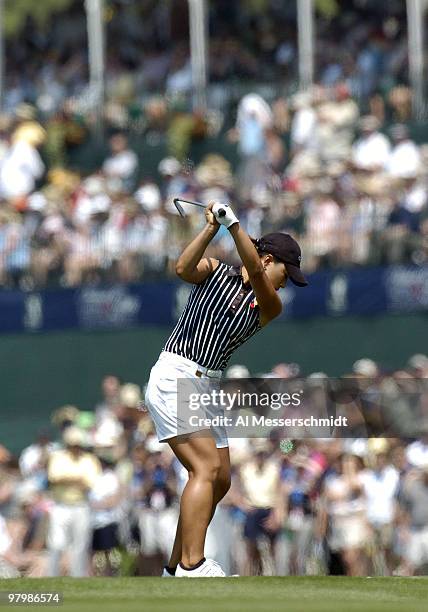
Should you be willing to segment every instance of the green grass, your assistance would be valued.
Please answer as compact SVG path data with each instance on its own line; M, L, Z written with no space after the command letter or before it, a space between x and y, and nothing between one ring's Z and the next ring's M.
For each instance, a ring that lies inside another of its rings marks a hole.
M39 592L63 592L64 602L59 608L60 612L215 612L274 612L278 611L299 612L426 612L428 608L428 578L353 578L331 577L256 577L254 578L168 579L154 578L30 579L6 580L0 581L0 591ZM19 610L41 609L39 606L19 606ZM0 609L12 608L0 603Z

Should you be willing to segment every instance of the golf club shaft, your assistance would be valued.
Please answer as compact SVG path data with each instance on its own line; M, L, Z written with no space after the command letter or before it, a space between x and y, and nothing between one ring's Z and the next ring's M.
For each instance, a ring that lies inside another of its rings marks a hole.
M175 198L175 200L174 201L186 203L190 204L204 208L206 208L206 205L202 203L179 198Z
M199 207L206 208L206 205L199 202L178 198L174 198L174 203L181 214L185 213L183 212L181 206L180 207L180 202L191 204ZM219 209L218 212L219 216L221 217L225 216L226 212L224 209Z

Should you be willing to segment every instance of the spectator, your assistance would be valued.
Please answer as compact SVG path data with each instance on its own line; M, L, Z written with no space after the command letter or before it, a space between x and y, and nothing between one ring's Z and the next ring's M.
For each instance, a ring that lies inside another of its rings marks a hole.
M0 170L0 193L2 197L14 199L14 201L18 203L22 197L28 196L35 189L36 181L40 179L45 171L45 167L37 148L42 145L45 139L45 130L38 124L34 122L23 122L15 131L12 135L12 140L10 148L1 161Z
M371 539L373 550L372 558L381 567L375 568L379 574L391 575L393 567L393 542L394 534L393 530L395 506L395 498L398 491L399 475L396 469L390 464L387 452L381 452L375 455L373 469L369 469L362 473L364 490L367 501L367 518L373 532Z
M421 573L425 571L419 560L425 551L408 552L414 529L422 538L427 523L420 509L425 501L419 489L425 464L425 397L420 385L426 359L423 354L411 357L407 370L386 373L380 365L365 357L354 364L354 383L348 377L332 390L323 372L310 375L311 392L301 414L324 416L334 406L345 411L354 431L360 431L361 419L384 427L380 431L414 438L411 442L388 438L306 439L282 455L273 430L270 440L231 439L233 470L231 491L216 515L206 543L215 559L225 563L232 573L294 574L331 573L372 575ZM1 570L31 576L48 575L55 557L57 572L65 575L76 566L76 555L80 550L80 565L87 566L93 526L93 573L115 575L120 572L157 575L172 546L178 499L188 474L155 439L145 413L135 409L141 401L139 387L129 383L121 387L119 398L117 377L110 375L103 383L106 398L112 398L111 410L98 422L92 413L67 405L55 411L53 419L67 435L76 436L75 423L85 424L85 431L77 430L78 445L93 446L103 463L102 472L95 456L75 446L60 450L50 445L40 460L40 445L32 445L21 455L22 474L10 453L0 446L0 513L4 520L0 533L0 541L12 540L5 556L0 553ZM298 381L299 364L277 364L270 373ZM57 541L74 545L60 563L62 547L52 547L55 524ZM354 390L357 379L360 398L343 404L343 394ZM120 569L122 549L130 563ZM248 377L252 374L239 366L237 374ZM73 480L57 480L66 470ZM336 428L335 436L344 432Z
M307 571L306 565L308 560L313 539L314 523L314 514L311 496L313 483L305 467L303 458L296 456L290 462L290 466L284 469L282 475L280 506L280 525L284 525L287 535L287 543L289 547L289 575L305 575Z
M260 440L254 443L255 457L240 468L240 479L246 512L246 516L244 528L244 536L247 541L248 553L248 566L245 575L253 575L274 573L275 561L275 543L278 533L278 528L270 529L268 520L276 507L278 502L279 467L268 454L268 444L266 440Z
M30 266L30 248L29 239L27 235L20 216L12 211L0 209L0 284L11 286L19 286Z
M17 561L12 552L12 539L8 531L6 523L3 517L0 515L0 579L11 578L16 578L20 576L20 573L16 567Z
M138 159L136 153L129 148L127 137L123 134L119 133L111 137L110 142L111 156L104 161L103 167L103 171L108 178L115 179L120 179L122 185L126 190L130 190L135 183L137 169L138 167Z
M272 127L273 117L271 109L262 97L257 94L249 94L243 97L238 107L237 114L236 128L231 134L232 139L237 139L241 162L238 172L239 191L242 199L247 199L251 196L253 188L260 184L265 184L267 177L267 152L266 131Z
M378 120L373 116L366 116L361 118L359 125L361 133L360 137L354 144L352 148L352 159L353 163L358 170L371 171L371 172L383 170L387 167L390 153L390 144L386 136L379 132L380 125Z
M51 455L48 467L48 479L54 502L50 512L49 527L47 539L47 544L50 556L49 565L49 576L58 576L60 572L61 554L70 549L70 574L74 577L88 576L88 567L91 531L90 512L88 501L89 492L101 471L99 461L94 455L83 450L83 435L81 430L73 426L66 429L63 438L66 449L56 451Z
M143 485L142 499L143 505L140 511L139 522L142 560L145 575L161 575L162 566L166 564L169 557L171 544L174 539L178 513L175 476L171 466L171 454L162 452L162 448L152 435L147 441L146 445L151 453L146 463Z
M415 177L408 177L410 178L405 178L398 182L398 188L401 189L401 201L404 208L411 213L417 215L419 222L420 222L427 207L427 201L428 197L426 185Z
M386 167L386 169L390 176L394 178L412 179L418 175L420 169L421 159L419 149L416 145L410 138L407 126L402 124L397 124L392 127L390 132L393 144Z
M20 472L24 478L33 478L39 481L42 489L44 484L43 480L46 469L48 459L51 452L55 449L55 445L50 440L50 438L47 432L40 432L35 441L35 442L23 450L20 456L19 461Z
M426 463L422 468L415 473L413 479L409 476L407 484L402 491L400 496L399 501L404 512L409 529L409 537L408 546L405 554L406 560L406 568L409 575L414 575L424 564L428 563L428 466Z
M36 520L31 515L31 510L35 507L34 502L34 498L27 491L25 499L21 493L20 500L20 504L25 517L26 524L18 527L12 532L3 516L0 513L0 578L17 578L22 576L35 577L40 577L46 574L46 565L43 553L40 550L41 546L35 546L30 541L30 534L32 535L32 539L35 540L37 528ZM41 540L41 545L43 545L43 536Z
M334 462L333 470L327 477L325 481L322 495L323 513L320 517L323 527L321 533L326 534L329 548L333 553L339 553L347 575L353 576L366 575L366 559L364 551L369 538L369 532L366 517L366 503L362 473L362 466L360 458L352 455L343 455Z
M24 560L25 566L24 570L25 576L32 577L42 577L47 575L48 556L46 552L45 545L50 505L50 501L46 499L45 492L37 489L34 483L25 481L17 488L16 499L16 507L19 518L19 530L14 530L14 543L19 557Z
M428 378L428 357L423 354L415 354L409 359L408 363L408 367L413 375L418 378L423 379Z
M302 150L313 150L317 151L318 146L317 139L317 128L318 122L316 110L314 108L312 95L308 92L301 92L292 99L292 104L295 112L292 119L290 132L291 146L292 153L296 153Z
M145 177L134 194L135 180L141 169L122 132L112 137L113 154L106 161L104 166L83 179L67 170L50 171L41 190L3 202L0 213L4 218L0 233L0 284L35 289L54 284L77 286L85 283L132 282L174 271L174 260L201 219L193 209L186 220L179 218L171 200L177 196L206 202L212 199L234 200L242 221L252 234L281 230L297 233L305 246L304 264L307 271L339 266L411 263L421 264L428 258L427 187L422 161L416 174L415 155L422 159L423 150L404 137L406 128L400 125L393 129L398 135L391 153L384 135L379 132L379 120L371 116L362 118L363 135L351 146L352 130L357 116L356 101L349 96L350 86L341 80L332 90L317 86L308 94L298 94L292 101L296 110L291 119L291 155L287 157L283 135L289 126L287 98L277 98L271 107L259 94L246 94L239 103L236 126L228 135L238 142L242 162L237 173L233 173L233 165L223 156L209 153L198 166L190 159L164 158L158 166L158 183ZM155 138L184 137L188 147L191 139L204 137L206 129L217 132L217 111L205 118L189 114L182 103L178 110L163 117L164 125ZM210 246L210 256L233 260L233 247L221 231ZM385 151L389 161L402 150L407 163L398 162L392 185L384 156ZM155 137L143 120L141 127L147 139ZM122 177L122 160L127 171ZM354 160L361 154L362 165Z
M320 105L317 113L318 127L317 132L319 147L319 153L322 160L327 163L335 161L341 161L349 158L353 136L354 129L358 119L359 113L358 105L351 97L349 89L346 84L337 84L332 93L333 99L325 102Z
M191 66L186 48L180 45L175 51L169 67L169 73L166 80L166 90L170 95L179 96L190 92L192 85L192 73Z
M330 187L328 184L326 193L320 191L310 198L307 204L307 230L306 243L309 257L315 258L312 260L317 266L322 261L334 264L337 254L337 250L339 245L340 209L337 203L333 198L333 194L329 191Z
M101 389L103 397L102 401L97 404L95 410L98 424L105 419L115 418L115 409L120 405L120 389L121 385L120 380L117 376L110 374L103 377L101 385Z
M93 557L92 561L93 573L100 575L112 576L114 572L114 562L112 553L119 545L118 531L121 514L120 505L122 493L119 479L114 470L116 460L114 447L101 446L95 449L95 453L100 462L102 471L97 476L89 493L89 501L91 509L91 522L93 530L92 537L92 547Z
M416 440L410 444L407 448L406 454L408 462L414 467L421 468L428 463L428 436L427 427L425 424L424 430L421 434L421 427L419 427L419 431L421 435L420 439Z

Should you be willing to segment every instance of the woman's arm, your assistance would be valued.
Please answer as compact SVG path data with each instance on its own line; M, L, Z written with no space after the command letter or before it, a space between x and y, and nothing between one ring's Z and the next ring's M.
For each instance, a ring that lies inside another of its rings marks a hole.
M217 232L220 226L211 211L213 204L212 202L205 210L205 214L207 223L200 233L196 236L184 250L177 261L175 269L178 276L185 281L194 284L198 284L202 282L219 266L219 261L213 258L202 258L207 247Z
M275 289L265 271L259 255L251 240L244 230L241 228L239 223L235 223L229 229L235 243L241 259L247 271L251 285L256 296L260 311L260 322L262 326L266 325L269 321L278 316L282 310L282 303Z

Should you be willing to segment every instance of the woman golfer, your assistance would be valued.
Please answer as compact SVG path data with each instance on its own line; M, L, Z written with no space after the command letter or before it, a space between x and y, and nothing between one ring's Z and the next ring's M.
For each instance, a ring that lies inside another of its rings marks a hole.
M282 305L277 292L290 278L295 285L304 287L307 283L300 269L301 252L298 244L291 236L281 233L272 233L253 241L241 227L232 209L228 206L211 203L205 210L206 226L185 249L177 261L176 272L181 279L195 285L189 297L186 307L151 372L145 400L154 423L159 440L168 442L176 456L189 473L189 479L183 491L175 541L168 566L164 570L163 576L190 577L224 576L224 572L216 562L203 556L206 532L218 503L230 488L230 463L227 435L213 431L203 437L197 433L179 436L177 422L177 378L220 378L233 352L258 331L281 313ZM211 258L203 258L206 248L218 231L221 223L228 229L234 241L243 265L238 269Z

